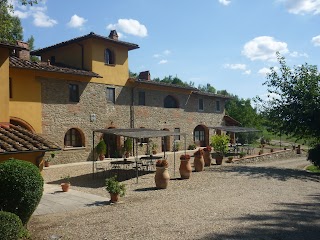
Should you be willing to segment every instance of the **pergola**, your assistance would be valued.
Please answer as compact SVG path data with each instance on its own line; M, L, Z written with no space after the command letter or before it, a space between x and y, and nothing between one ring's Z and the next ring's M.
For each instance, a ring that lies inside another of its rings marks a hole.
M254 128L243 127L235 126L216 126L214 127L209 127L207 128L218 130L234 133L234 134L239 133L246 133L254 132L258 132L262 131Z
M184 137L185 150L186 152L186 133L182 133L174 132L163 130L150 129L142 128L138 128L118 129L115 128L111 129L97 129L93 130L93 140L92 145L94 149L95 143L95 133L109 134L114 135L121 136L129 138L136 139L136 144L134 144L134 148L133 151L135 159L136 166L138 161L138 150L137 145L138 139L145 138L153 138L171 136L178 136L180 135ZM93 177L94 175L94 166L96 159L95 155L95 151L93 149ZM136 174L137 184L138 182L138 168L136 167ZM175 150L174 152L174 171L175 169ZM165 156L165 151L164 153L164 158Z

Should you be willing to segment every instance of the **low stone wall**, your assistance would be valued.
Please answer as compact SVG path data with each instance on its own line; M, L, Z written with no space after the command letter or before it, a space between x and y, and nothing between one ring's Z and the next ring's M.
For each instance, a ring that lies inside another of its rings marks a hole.
M304 152L300 154L297 154L296 151L290 150L279 150L281 151L277 151L270 153L266 153L259 155L248 156L246 157L241 158L233 159L233 163L240 164L247 163L251 163L267 161L281 159L286 159L299 156L306 156L306 154Z

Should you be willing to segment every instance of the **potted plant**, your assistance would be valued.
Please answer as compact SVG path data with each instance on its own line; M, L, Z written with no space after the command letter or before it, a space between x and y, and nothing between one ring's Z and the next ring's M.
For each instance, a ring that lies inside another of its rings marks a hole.
M168 185L170 177L168 170L168 161L164 159L162 160L157 160L156 165L156 169L155 180L156 188L161 189L166 189Z
M128 158L132 150L133 146L132 140L131 138L128 138L124 141L124 145L125 157Z
M264 153L263 149L259 150L258 154L260 155Z
M203 151L203 156L205 164L205 166L210 166L211 164L211 159L212 161L211 156L212 147L210 146L208 146L203 149L204 153Z
M71 184L70 183L70 176L68 175L64 177L62 177L63 181L61 184L62 190L64 192L68 192Z
M196 145L195 144L191 144L188 146L188 150L192 150L196 149Z
M173 142L173 151L179 151L180 147L180 142L176 140Z
M194 154L194 163L195 171L198 172L203 171L204 169L204 164L203 151L204 150L201 149L197 150Z
M232 163L233 161L233 156L228 156L228 160L225 162L229 163Z
M115 203L118 202L119 198L119 196L121 197L125 196L126 190L125 184L121 184L120 182L116 180L117 178L116 174L115 176L112 177L105 180L106 189L109 193L110 194L111 202Z
M151 145L152 154L157 154L157 147L158 147L156 143L152 142Z
M225 135L215 135L211 137L211 144L213 147L216 153L216 163L217 165L221 165L222 163L223 157L226 153L228 149L228 145L230 140L229 136Z
M106 145L103 139L97 144L96 149L96 151L99 156L99 159L102 160L105 158L106 150Z
M46 158L44 163L45 167L49 167L50 166L50 162L54 159L56 153L55 152L51 152L49 156Z
M180 165L179 170L181 177L181 179L189 179L192 171L191 165L189 159L190 161L190 155L186 154L187 155L181 155L180 158L181 162L180 160Z
M239 153L239 157L242 158L246 155L246 153L242 151L242 152Z

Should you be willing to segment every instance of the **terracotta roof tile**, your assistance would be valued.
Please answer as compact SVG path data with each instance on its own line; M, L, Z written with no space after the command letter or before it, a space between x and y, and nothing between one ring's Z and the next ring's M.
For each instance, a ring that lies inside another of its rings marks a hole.
M138 49L140 47L136 44L135 44L123 41L116 40L111 38L99 35L94 33L95 32L90 32L89 34L71 39L54 45L44 48L32 51L31 52L32 55L39 55L49 50L54 49L65 46L70 44L79 42L86 39L93 38L99 39L104 41L111 42L115 44L118 44L127 47L129 51L130 50Z
M60 147L54 143L51 142L38 135L31 132L21 127L10 124L10 128L0 125L0 154L16 153L20 152L43 151L49 151L60 150Z
M68 67L64 67L52 65L48 65L47 63L41 62L41 63L24 60L18 58L14 56L10 56L10 67L17 68L22 68L36 70L44 71L61 73L66 74L70 74L86 76L93 77L102 78L99 74L89 71L74 68Z

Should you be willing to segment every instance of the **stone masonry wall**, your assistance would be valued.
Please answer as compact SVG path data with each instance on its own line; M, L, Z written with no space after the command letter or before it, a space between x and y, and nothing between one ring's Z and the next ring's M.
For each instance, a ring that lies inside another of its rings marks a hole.
M130 128L130 107L132 96L132 89L127 87L110 86L96 83L41 78L42 88L42 108L43 136L52 141L56 142L59 146L64 147L64 137L67 131L71 128L79 129L83 134L85 141L84 148L64 149L57 154L52 164L78 162L91 160L92 144L92 130L97 129L113 127L118 128ZM193 138L193 130L197 125L212 126L221 125L224 114L224 103L221 99L221 105L222 111L217 114L214 110L215 103L212 97L201 96L204 100L204 111L198 111L198 96L192 95L176 94L169 93L178 100L180 108L175 109L163 107L163 102L168 93L164 91L146 90L146 106L137 106L139 89L135 89L134 94L134 127L137 128L141 127L157 129L167 129L174 132L174 128L180 128L180 132L187 133L186 146L194 143ZM69 84L79 84L80 99L79 103L69 102ZM116 104L111 103L106 100L106 87L114 87L116 90ZM161 151L161 138L155 138L151 140L158 144L158 152ZM96 121L90 121L90 114L96 114ZM139 149L139 154L144 154L146 150L145 146ZM181 137L181 145L180 149L184 149L184 138ZM99 140L100 134L95 134L95 144ZM210 130L209 136L213 135L213 130ZM170 137L170 142L173 142L173 137Z

